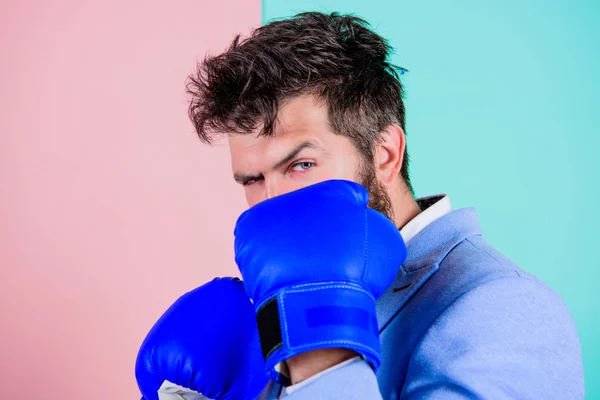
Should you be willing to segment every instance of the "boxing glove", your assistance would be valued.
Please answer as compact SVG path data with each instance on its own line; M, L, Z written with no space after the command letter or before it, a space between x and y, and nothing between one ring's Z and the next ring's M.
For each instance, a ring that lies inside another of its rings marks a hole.
M392 282L406 257L406 247L398 229L389 218L367 206L369 199L368 193L364 187L354 182L334 180L324 182L266 200L250 208L239 217L235 229L235 248L236 262L243 277L246 291L254 303L262 351L266 361L267 372L273 380L286 384L288 379L276 371L277 364L300 353L323 348L346 348L362 354L376 372L380 364L379 331L376 318L376 300Z
M265 371L265 365L261 354L253 306L244 290L242 282L236 278L217 278L183 295L163 314L150 331L142 344L137 357L135 371L138 384L143 400L186 399L256 399L268 381Z

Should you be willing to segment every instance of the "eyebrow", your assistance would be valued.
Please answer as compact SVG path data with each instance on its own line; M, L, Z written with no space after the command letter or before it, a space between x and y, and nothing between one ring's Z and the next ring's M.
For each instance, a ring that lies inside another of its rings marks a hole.
M271 170L275 170L280 168L291 161L303 150L307 148L318 149L319 147L315 142L311 141L303 141L298 145L283 158L272 167ZM244 184L254 180L258 180L262 178L262 174L256 175L251 175L240 173L234 173L234 180L240 184Z

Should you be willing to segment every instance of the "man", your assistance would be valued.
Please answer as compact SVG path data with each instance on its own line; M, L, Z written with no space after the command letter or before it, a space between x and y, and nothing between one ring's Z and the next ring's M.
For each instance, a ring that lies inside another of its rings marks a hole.
M235 231L236 261L245 280L217 279L183 296L162 316L143 343L135 369L145 399L243 398L298 398L411 399L432 398L455 399L479 398L504 399L584 398L584 382L579 342L569 311L556 293L506 258L483 239L474 209L454 210L446 194L416 200L409 177L402 89L395 67L386 62L391 48L359 18L334 14L306 13L261 27L243 42L236 38L226 53L205 60L190 81L190 116L202 141L210 143L220 133L229 139L234 179L243 186L250 209L239 218Z

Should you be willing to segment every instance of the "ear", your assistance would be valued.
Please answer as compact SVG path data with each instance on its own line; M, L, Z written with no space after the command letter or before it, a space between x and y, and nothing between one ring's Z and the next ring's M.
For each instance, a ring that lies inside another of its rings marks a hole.
M375 165L377 176L380 182L386 186L391 186L396 183L399 178L399 174L403 161L404 153L406 145L405 135L403 130L398 124L390 124L382 131L380 141L377 145L374 156Z

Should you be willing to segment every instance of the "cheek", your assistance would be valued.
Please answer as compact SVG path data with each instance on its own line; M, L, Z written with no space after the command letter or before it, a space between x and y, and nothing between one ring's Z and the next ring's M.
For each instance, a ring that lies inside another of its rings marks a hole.
M336 163L330 163L327 165L323 165L310 172L288 182L291 188L286 188L294 190L307 186L319 183L324 181L336 179L356 182L356 172L357 168L346 162L340 161Z
M357 176L358 164L353 157L346 157L348 158L338 159L334 164L329 174L333 176L333 179L341 179L351 181L355 181Z

